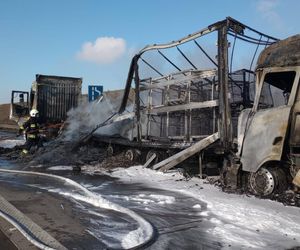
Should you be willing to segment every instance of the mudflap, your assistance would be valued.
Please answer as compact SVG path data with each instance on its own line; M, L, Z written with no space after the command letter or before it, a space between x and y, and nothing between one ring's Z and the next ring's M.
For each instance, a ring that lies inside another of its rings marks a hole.
M241 168L241 164L240 159L233 154L230 154L225 157L224 156L223 166L221 174L221 181L225 189L229 191L235 191L241 188L242 188L242 175L240 170Z

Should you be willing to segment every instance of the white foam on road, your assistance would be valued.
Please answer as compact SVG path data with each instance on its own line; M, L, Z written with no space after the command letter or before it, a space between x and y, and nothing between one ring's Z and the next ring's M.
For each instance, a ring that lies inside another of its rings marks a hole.
M192 207L196 209L201 209L201 205L200 204L196 204Z
M126 249L134 247L144 243L153 233L153 227L141 217L131 210L124 207L122 207L103 198L102 196L94 194L89 197L77 194L66 192L62 192L58 192L62 195L71 197L74 199L88 203L96 207L114 210L115 211L126 214L135 220L139 225L137 229L130 232L121 240L122 247Z
M167 204L173 204L175 201L175 197L171 196L164 195L150 194L140 194L136 195L132 195L128 196L120 195L110 195L110 197L121 199L128 201L131 201L136 202L136 203L145 205L150 204L158 204L162 205Z
M58 171L73 170L73 167L71 166L55 166L47 168L47 170Z
M24 145L25 141L24 139L7 139L5 140L1 140L0 143L0 147L5 148L12 148L16 146L19 146Z
M194 178L188 181L178 181L184 178L178 173L164 173L146 169L141 166L136 166L131 168L115 170L111 175L129 183L142 183L148 186L168 190L180 192L199 200L207 204L207 210L198 214L208 219L212 226L207 229L207 233L223 244L224 249L287 249L300 246L300 208L296 207L286 206L278 202L250 197L243 195L224 193L216 187L210 184L206 184L198 178ZM200 209L196 203L191 209Z
M152 194L148 196L155 200L160 204L171 204L175 202L175 197L171 196L162 195Z
M83 194L72 192L73 193L63 192L59 189L48 189L53 192L57 192L67 196L71 197L76 200L85 202L90 204L96 207L113 210L127 215L137 222L139 226L137 229L130 232L121 239L121 244L124 249L132 248L140 246L144 244L152 239L154 235L154 230L150 223L138 214L131 210L109 201L105 199L100 195L92 192L73 180L61 176L50 174L27 171L12 170L0 169L0 172L11 173L15 173L28 175L43 176L61 181L66 184L68 184L79 189Z

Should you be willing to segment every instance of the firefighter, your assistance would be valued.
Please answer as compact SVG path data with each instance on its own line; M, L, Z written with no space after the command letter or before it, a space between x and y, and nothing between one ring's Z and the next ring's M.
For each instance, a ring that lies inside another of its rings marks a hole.
M39 130L38 117L39 112L35 109L32 109L30 112L30 117L21 127L20 125L20 130L19 132L23 131L24 134L25 132L26 139L26 143L25 143L22 151L22 155L27 155L29 152L32 146L40 146Z

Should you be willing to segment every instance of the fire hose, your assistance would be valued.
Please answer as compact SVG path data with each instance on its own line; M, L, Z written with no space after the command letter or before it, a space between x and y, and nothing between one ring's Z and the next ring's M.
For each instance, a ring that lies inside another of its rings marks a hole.
M63 246L50 235L36 224L32 220L22 213L0 195L0 216L11 224L31 243L35 246L41 249L46 250L51 250L55 249L64 250L67 249Z

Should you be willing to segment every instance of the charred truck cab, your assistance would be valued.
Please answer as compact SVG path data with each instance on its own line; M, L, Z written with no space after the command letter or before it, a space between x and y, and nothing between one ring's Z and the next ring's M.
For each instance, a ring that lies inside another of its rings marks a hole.
M234 162L230 170L240 168L239 173L247 174L248 186L251 192L261 196L267 196L285 190L289 185L293 184L300 187L300 95L299 88L300 66L300 35L297 35L275 43L264 50L260 55L258 59L256 71L256 90L253 108L243 110L239 117L238 126L238 150L237 155L240 161L238 167L234 168ZM226 183L230 186L230 181L228 178Z

